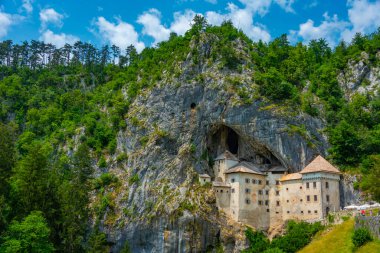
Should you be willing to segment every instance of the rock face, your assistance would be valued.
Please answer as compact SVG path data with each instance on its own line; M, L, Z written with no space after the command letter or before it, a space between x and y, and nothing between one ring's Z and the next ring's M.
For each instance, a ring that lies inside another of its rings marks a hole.
M270 166L281 164L291 172L298 172L318 154L325 155L328 145L326 138L321 131L324 127L324 121L295 111L290 111L288 107L269 104L261 99L254 99L255 87L251 79L252 73L244 66L240 72L223 69L216 64L211 65L207 64L207 59L200 58L201 65L192 63L190 54L187 60L180 65L181 74L178 78L166 77L155 88L144 91L130 107L126 131L118 134L118 151L128 154L128 161L124 166L114 165L114 171L125 168L119 172L122 178L135 176L139 182L128 182L125 178L125 187L116 193L115 202L116 208L114 222L108 224L106 216L104 223L104 230L114 244L113 251L118 252L127 241L132 252L203 252L223 246L226 252L237 252L246 246L243 235L244 227L239 224L231 224L227 217L217 211L210 188L197 186L197 173L207 173L213 177L210 161L223 149L228 149L239 155L241 159L261 161ZM239 89L244 89L253 98L251 103L244 102L237 94ZM199 50L212 50L206 38ZM205 51L198 55L206 55Z

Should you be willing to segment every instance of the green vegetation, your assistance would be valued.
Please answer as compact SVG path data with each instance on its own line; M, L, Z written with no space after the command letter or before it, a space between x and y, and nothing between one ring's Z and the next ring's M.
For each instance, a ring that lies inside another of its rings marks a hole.
M363 245L368 242L373 240L371 235L368 229L364 228L359 228L355 230L352 236L352 241L355 247L357 248Z
M0 247L11 247L16 251L22 251L25 242L19 240L24 235L17 228L35 222L41 239L41 250L61 252L94 252L107 249L106 237L101 233L99 221L90 229L89 216L113 211L114 198L106 191L117 184L117 178L107 171L114 160L120 165L128 160L128 156L117 149L116 138L119 132L133 127L147 131L140 141L143 148L153 143L154 138L167 138L171 134L163 129L146 125L144 120L135 113L131 113L131 105L138 96L157 86L160 81L168 79L177 87L183 71L179 66L191 56L187 71L184 76L188 80L198 80L202 86L207 77L205 73L199 74L200 65L216 66L225 73L232 73L231 78L224 88L237 94L241 103L249 105L257 100L267 108L281 108L285 111L303 112L326 120L328 124L326 131L331 145L331 159L346 170L360 169L364 178L358 186L379 201L380 149L380 96L375 94L361 95L357 94L346 100L337 80L338 74L346 70L348 61L359 61L363 50L368 54L367 64L378 66L380 61L376 56L380 43L380 30L368 35L357 34L350 44L340 43L334 50L329 47L324 39L314 40L307 45L300 43L292 46L285 35L267 43L261 41L253 42L241 31L233 27L232 22L227 21L218 26L210 26L202 16L195 16L193 27L182 36L172 33L169 40L160 43L154 48L146 48L139 54L132 44L123 52L115 46L104 46L99 49L88 43L80 42L60 48L34 40L15 45L9 40L0 42ZM271 244L270 250L292 252L308 242L316 229L290 223L287 234L291 234L290 244L286 244L284 237L276 238ZM247 69L254 70L250 83L234 75L242 74ZM141 181L133 167L128 182L130 186ZM309 134L301 125L289 129L305 138ZM90 193L95 193L100 198L98 205L90 206ZM95 179L93 170L95 163L105 173ZM194 212L196 208L190 203L183 203L180 209ZM206 53L197 45L205 41L210 48ZM190 142L189 151L193 155L199 148ZM127 216L132 216L134 209L125 211ZM201 159L211 159L205 153ZM368 86L368 80L362 84ZM25 233L32 231L25 228Z
M247 238L251 246L243 252L250 253L267 252L275 253L277 252L294 253L307 245L312 239L315 234L323 229L323 226L319 223L310 224L305 222L301 222L289 221L287 225L285 235L275 238L270 242L262 232L258 231L252 231L249 227L245 233Z
M379 252L380 246L380 241L376 240L372 242L367 243L363 246L355 248L353 241L354 229L354 221L352 218L340 224L335 226L330 229L317 234L311 243L301 250L300 249L299 253L315 253L322 252L337 253L366 252Z

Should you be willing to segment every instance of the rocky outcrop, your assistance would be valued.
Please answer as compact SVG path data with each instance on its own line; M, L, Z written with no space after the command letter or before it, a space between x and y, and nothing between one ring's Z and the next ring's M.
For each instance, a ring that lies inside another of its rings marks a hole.
M252 73L243 63L242 71L232 71L222 68L217 64L208 64L207 56L213 49L209 38L205 38L199 47L198 63L193 63L190 54L185 62L181 63L180 74L177 78L166 76L155 88L143 91L130 108L125 132L120 132L118 138L118 153L122 152L128 154L128 160L124 165L116 164L112 167L124 182L122 188L115 190L115 208L112 222L107 222L107 214L102 222L104 230L115 244L113 249L116 253L127 240L133 252L203 252L214 249L219 246L224 248L226 252L237 252L245 246L244 227L240 224L233 224L217 211L209 189L196 185L197 173L207 173L213 176L210 163L218 148L240 148L242 158L249 160L258 156L264 159L268 166L281 164L291 172L298 172L318 154L325 155L328 145L326 138L323 134L324 121L311 117L284 105L274 105L254 96L257 92L251 79ZM239 97L239 90L244 90L252 100L247 101ZM224 137L219 134L223 128L233 135ZM247 52L239 51L242 59L248 58ZM137 179L131 182L130 177Z

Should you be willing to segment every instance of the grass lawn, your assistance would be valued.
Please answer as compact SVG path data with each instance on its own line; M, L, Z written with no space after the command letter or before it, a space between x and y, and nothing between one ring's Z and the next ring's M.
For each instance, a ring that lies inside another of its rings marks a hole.
M299 253L318 253L322 252L335 253L352 253L354 248L353 244L351 239L354 228L354 219L349 219L351 220L346 221L339 225L335 226L328 231L324 231L320 234L315 237L311 243L301 250L300 249ZM365 245L358 249L355 253L374 253L380 252L380 241L376 240Z

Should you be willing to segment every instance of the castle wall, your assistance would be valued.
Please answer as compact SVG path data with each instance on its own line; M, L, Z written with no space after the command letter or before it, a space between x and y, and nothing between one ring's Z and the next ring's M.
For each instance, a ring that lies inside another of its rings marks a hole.
M230 214L230 210L231 194L231 188L228 186L215 186L213 187L216 197L216 203L219 209L223 210L225 213Z
M279 183L279 179L284 175L282 174L273 174L269 172L267 177L266 180L269 181L269 185L266 185L265 190L269 190L269 227L272 227L277 226L283 223L282 215L281 196L281 184Z

